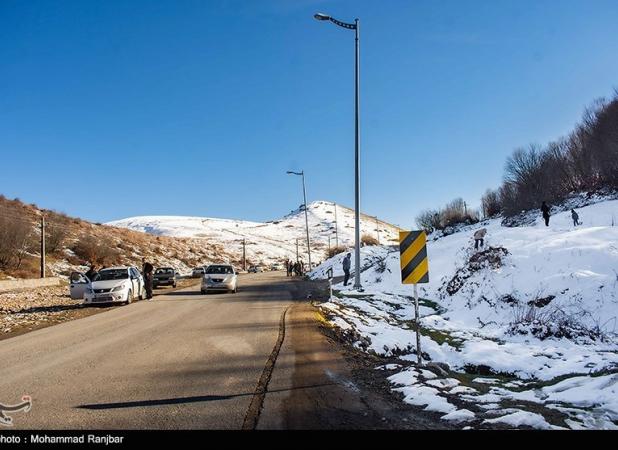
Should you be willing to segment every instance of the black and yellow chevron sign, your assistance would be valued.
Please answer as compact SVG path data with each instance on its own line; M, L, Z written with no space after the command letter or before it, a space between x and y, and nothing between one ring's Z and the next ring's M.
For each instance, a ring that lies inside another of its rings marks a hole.
M428 261L426 245L426 235L425 231L399 231L400 253L400 260L402 280L403 284L429 283L428 268Z

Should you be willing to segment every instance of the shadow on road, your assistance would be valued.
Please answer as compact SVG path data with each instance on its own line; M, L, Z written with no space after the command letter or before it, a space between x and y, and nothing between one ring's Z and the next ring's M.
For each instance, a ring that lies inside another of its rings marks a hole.
M89 304L87 305L79 303L81 304L69 305L65 305L43 306L27 308L12 312L12 313L17 314L49 313L56 312L72 311L77 310L91 308L104 308L109 307L118 306L118 304L107 303L93 304Z
M77 406L77 408L82 409L100 410L111 409L131 408L135 407L156 406L192 403L226 400L237 397L250 396L254 394L250 393L242 393L244 394L224 395L214 395L196 396L175 398L163 399L147 400L128 402L90 404Z
M220 395L211 395L184 397L163 399L145 400L128 402L106 403L80 405L75 408L82 409L97 410L118 409L138 407L158 406L184 404L206 402L225 400L240 397L253 396L255 393L240 393L242 394ZM300 386L289 389L274 390L269 392L280 392L292 390L309 389L331 385L332 383L327 384L306 386Z

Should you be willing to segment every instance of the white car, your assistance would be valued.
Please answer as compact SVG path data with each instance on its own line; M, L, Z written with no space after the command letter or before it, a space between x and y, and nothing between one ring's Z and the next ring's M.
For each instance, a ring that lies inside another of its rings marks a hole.
M211 291L224 291L236 293L237 291L237 280L238 276L236 271L232 265L222 264L217 265L215 264L207 267L203 276L201 286L201 293L205 294Z
M192 274L192 278L199 278L203 276L206 268L207 267L203 266L201 267L197 267L193 269Z
M104 269L99 272L91 282L87 283L84 292L84 303L89 304L120 303L124 303L128 304L137 298L142 299L145 295L145 285L143 277L136 267L119 266Z

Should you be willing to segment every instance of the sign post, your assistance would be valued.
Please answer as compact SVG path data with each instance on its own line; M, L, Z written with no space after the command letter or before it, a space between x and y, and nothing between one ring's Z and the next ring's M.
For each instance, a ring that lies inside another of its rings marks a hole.
M428 268L428 261L426 245L426 233L423 231L400 231L399 235L400 251L400 261L402 284L414 284L415 316L418 366L422 365L422 358L420 338L420 321L418 292L417 283L429 283Z

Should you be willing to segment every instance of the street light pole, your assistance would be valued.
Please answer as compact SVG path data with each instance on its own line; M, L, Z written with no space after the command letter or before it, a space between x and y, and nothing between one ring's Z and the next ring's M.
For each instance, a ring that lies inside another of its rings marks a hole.
M308 256L309 270L312 270L311 256L310 243L309 231L308 220L308 214L307 210L308 208L306 194L306 187L305 183L304 170L300 172L287 171L287 174L291 174L301 176L302 178L303 189L304 207L305 212L306 230L307 246Z
M342 22L325 14L317 13L314 18L321 21L330 21L343 28L355 30L355 275L354 288L358 290L362 290L360 271L360 117L359 113L360 105L360 96L359 92L360 82L359 64L360 56L360 46L359 41L360 23L359 19L355 19L354 24Z
M378 216L375 217L376 221L376 225L377 237L377 242L379 246L380 244L380 234L379 223Z

